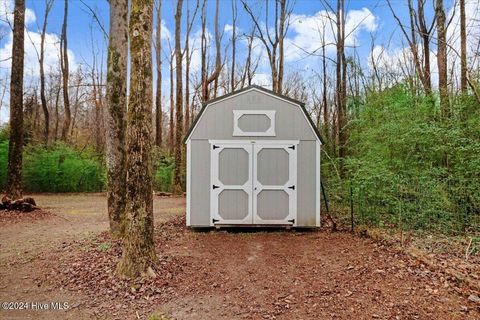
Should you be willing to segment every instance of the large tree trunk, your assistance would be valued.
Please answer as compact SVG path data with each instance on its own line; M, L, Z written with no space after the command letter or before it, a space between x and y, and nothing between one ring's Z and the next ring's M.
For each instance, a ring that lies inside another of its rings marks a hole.
M53 0L47 0L46 3L44 18L41 35L40 56L39 60L40 70L40 93L42 108L44 115L44 141L45 145L49 145L49 124L50 120L46 97L45 94L45 80L44 63L45 43L45 39L48 16L53 4Z
M175 144L175 167L173 181L173 192L178 194L182 192L181 174L182 172L182 155L183 117L183 87L182 82L183 78L182 71L182 50L180 42L181 32L181 21L183 0L177 0L177 5L175 17L175 47L176 69L176 121Z
M18 199L22 197L22 164L23 142L23 84L24 62L24 40L25 18L25 4L24 0L15 0L12 54L11 80L10 85L10 134L8 158L7 187L6 194L12 199Z
M127 67L128 45L128 0L110 0L110 29L107 65L107 85L106 89L107 109L106 123L107 127L106 143L107 157L107 175L108 185L107 196L109 221L111 234L117 237L121 237L124 233L125 225L126 177L126 152L125 148L126 120Z
M61 57L60 57L63 82L63 89L64 115L64 122L62 130L62 140L65 141L67 140L71 121L71 114L69 96L68 90L69 76L69 64L67 46L67 32L68 10L68 0L65 0L64 5L64 19L62 27L61 40L61 47L60 45L61 53Z
M446 19L445 12L443 6L443 0L436 0L436 5L435 12L437 23L437 36L438 40L437 51L437 63L439 75L439 82L440 104L441 110L444 117L449 117L449 106L447 70L447 53L446 30Z
M131 71L129 97L127 116L127 164L126 231L123 243L123 254L118 266L119 273L128 277L135 277L154 274L151 265L157 260L154 248L154 240L153 236L154 228L152 185L151 140L152 120L152 38L153 0L131 0L130 21L129 30Z
M162 145L162 116L163 118L162 109L162 70L161 51L162 47L161 42L161 12L162 0L158 0L158 4L156 18L156 45L155 49L156 59L156 69L157 73L156 92L155 104L156 106L156 116L155 121L156 127L155 142L156 146L161 147Z
M467 93L467 84L468 86L467 79L467 47L466 42L467 44L466 37L467 39L466 30L466 25L465 4L465 0L459 0L460 12L460 32L461 50L460 54L461 64L461 90L463 93Z

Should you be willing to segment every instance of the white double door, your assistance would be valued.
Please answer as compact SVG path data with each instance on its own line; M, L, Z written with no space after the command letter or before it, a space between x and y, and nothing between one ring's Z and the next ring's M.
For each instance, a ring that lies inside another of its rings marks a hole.
M297 163L297 157L298 141L210 141L211 153L211 225L220 224L277 224L296 225Z

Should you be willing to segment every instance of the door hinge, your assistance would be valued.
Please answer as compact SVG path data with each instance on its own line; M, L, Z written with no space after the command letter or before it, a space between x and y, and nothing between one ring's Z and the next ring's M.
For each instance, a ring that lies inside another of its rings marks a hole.
M213 187L213 189L221 188L219 186L215 185L211 186Z
M289 220L287 221L293 224L295 223L295 219L290 219L292 220Z
M295 190L295 185L291 185L293 186L287 187L290 189Z
M295 145L291 145L293 146L287 147L293 150L295 150Z
M212 223L214 223L219 222L219 219L212 218Z
M215 145L213 145L213 150L217 149L215 148L221 148L219 146Z

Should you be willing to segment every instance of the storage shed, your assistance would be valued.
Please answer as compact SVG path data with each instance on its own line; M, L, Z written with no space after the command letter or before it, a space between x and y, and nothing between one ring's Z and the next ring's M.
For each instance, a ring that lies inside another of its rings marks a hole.
M321 137L305 108L303 103L258 86L250 86L243 89L217 98L207 102L200 111L185 138L187 150L187 205L186 220L187 226L198 227L245 226L274 225L294 227L320 227L320 152L322 141Z

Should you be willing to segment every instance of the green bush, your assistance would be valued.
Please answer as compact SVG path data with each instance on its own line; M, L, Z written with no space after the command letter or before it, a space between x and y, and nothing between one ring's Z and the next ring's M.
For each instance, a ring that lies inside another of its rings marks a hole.
M106 168L103 159L91 150L78 151L62 143L58 143L49 148L39 145L27 145L24 150L23 167L23 178L24 190L28 192L98 192L106 190ZM170 192L171 188L174 166L174 158L163 155L155 149L153 157L154 167L154 190L159 191ZM5 191L8 157L8 139L0 133L0 189Z
M88 151L81 152L73 149L63 144L58 144L47 149L42 146L27 146L24 151L23 168L23 182L25 191L30 192L97 192L105 189L105 168L101 160L96 157L92 152ZM2 141L0 144L0 185L4 191L6 184L6 175L8 159L8 141Z
M154 161L156 165L154 167L154 181L153 186L154 190L158 191L167 192L171 192L174 167L174 157L168 157L164 155L154 155Z
M480 157L480 108L473 97L459 97L451 103L452 116L447 120L441 118L438 102L431 98L415 95L400 85L381 92L368 95L365 102L358 115L351 123L348 145L350 154L346 162L347 174L354 190L356 210L362 223L416 229L425 229L444 232L463 232L469 229L480 230ZM330 176L330 184L335 186L345 184L340 180ZM349 194L349 190L344 186L338 190L341 195ZM335 163L327 160L324 164L324 168ZM348 196L343 196L343 200L348 200Z
M57 144L54 148L50 149L35 146L26 148L24 156L23 178L25 187L25 190L33 192L96 192L104 190L105 184L105 169L103 163L90 151L79 152L63 144Z

